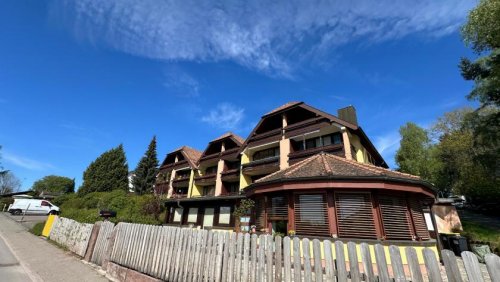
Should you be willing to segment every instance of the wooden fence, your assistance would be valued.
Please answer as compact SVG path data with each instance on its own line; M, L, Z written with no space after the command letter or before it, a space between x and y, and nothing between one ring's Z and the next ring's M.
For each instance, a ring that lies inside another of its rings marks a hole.
M114 224L108 221L100 222L99 231L94 248L92 251L91 262L98 265L102 265L104 257L108 248L110 236L114 228Z
M50 239L67 248L71 251L83 257L85 254L91 233L92 232L93 224L80 223L76 221L67 218L61 217L57 217L54 221L49 236Z
M403 249L390 245L388 255L383 246L378 244L373 248L363 242L358 250L355 243L350 242L346 244L346 253L343 241L324 241L264 235L259 236L239 233L215 232L186 228L120 223L115 227L113 248L108 250L110 261L163 280L172 281L234 281L238 282L259 281L377 281L468 281L462 275L466 275L469 281L500 281L500 258L492 253L486 257L487 271L482 272L477 259L473 253L467 252L462 253L464 267L460 268L455 255L449 251L442 251L444 267L440 266L435 252L427 248L422 251L425 265L419 265L416 250L410 246ZM408 265L403 265L401 251L406 254Z

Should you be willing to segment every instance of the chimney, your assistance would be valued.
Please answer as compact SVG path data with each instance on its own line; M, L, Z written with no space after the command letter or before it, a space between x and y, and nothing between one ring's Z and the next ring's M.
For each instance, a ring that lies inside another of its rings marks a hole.
M338 109L338 118L348 122L357 126L358 124L356 112L355 107L351 105L340 109Z

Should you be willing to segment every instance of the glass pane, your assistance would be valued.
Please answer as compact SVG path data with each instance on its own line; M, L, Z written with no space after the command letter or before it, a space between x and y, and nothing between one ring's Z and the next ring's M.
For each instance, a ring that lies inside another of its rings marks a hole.
M219 220L219 224L230 224L230 216L231 208L229 207L220 207Z
M323 145L326 146L331 145L332 143L332 136L330 135L326 135L328 136L323 136Z
M212 227L213 225L214 212L214 208L206 208L205 211L203 222L203 227Z
M196 223L197 220L198 208L190 208L189 211L187 222L192 223Z
M176 208L175 210L174 217L173 221L176 222L180 222L182 217L183 209L184 208Z

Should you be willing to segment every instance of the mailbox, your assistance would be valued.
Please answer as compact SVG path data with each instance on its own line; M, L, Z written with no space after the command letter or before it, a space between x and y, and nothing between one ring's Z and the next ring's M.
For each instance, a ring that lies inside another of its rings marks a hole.
M100 210L99 212L99 216L105 218L103 219L107 219L111 217L116 217L116 211L108 210Z

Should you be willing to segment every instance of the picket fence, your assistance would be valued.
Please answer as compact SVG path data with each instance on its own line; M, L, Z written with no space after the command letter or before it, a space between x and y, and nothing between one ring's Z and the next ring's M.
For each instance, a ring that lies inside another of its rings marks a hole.
M402 249L390 245L387 262L385 248L379 243L372 248L366 243L360 244L360 250L356 249L356 243L325 240L324 241L274 236L210 231L176 227L121 223L115 226L111 223L103 222L100 227L95 246L92 250L91 261L106 268L105 260L162 280L171 281L223 281L250 282L258 281L275 282L320 281L417 281L458 281L489 281L500 282L500 257L490 254L486 256L486 271L481 271L476 255L470 252L462 252L463 263L459 264L453 252L446 250L442 251L443 266L440 265L434 251L426 248L422 251L425 265L419 265L416 249L409 247ZM82 225L60 217L51 230L51 238L62 241L59 235L67 233L67 226L73 225L72 230L79 226L86 232L89 225ZM401 252L405 253L408 265L403 265ZM71 240L65 240L71 246ZM347 252L343 251L346 245Z

